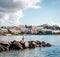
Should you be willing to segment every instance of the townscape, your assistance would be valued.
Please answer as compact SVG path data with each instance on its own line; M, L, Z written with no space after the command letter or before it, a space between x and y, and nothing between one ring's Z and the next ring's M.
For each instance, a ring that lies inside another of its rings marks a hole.
M1 26L0 29L0 35L6 35L4 36L13 35L17 35L24 34L37 35L48 35L52 34L50 35L55 34L60 34L60 26L55 25L43 24L44 25L34 26L29 26L25 25L13 26Z

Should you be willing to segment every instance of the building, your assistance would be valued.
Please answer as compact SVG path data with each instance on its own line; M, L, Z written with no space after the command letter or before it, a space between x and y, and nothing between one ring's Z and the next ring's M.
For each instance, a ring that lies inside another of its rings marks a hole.
M4 35L2 34L8 33L8 30L6 29L0 29L0 35Z
M17 34L21 33L21 30L15 29L9 29L12 33Z

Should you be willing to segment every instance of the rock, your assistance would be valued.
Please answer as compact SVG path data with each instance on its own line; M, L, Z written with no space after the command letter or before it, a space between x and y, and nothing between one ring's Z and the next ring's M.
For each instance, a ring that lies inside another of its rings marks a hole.
M33 47L32 46L32 45L31 41L27 41L29 42L29 48Z
M17 41L16 44L20 49L23 49L23 46L21 45L22 44Z
M17 41L13 41L10 45L9 49L23 49L22 45Z
M37 47L41 47L41 42L40 41L36 41Z
M3 47L4 51L8 51L9 49L9 44L10 46L9 42L1 41L0 40L0 45Z
M9 51L9 46L5 47L4 45L3 47L5 51Z
M22 44L23 49L25 49L25 41L24 43L20 42L21 46Z
M46 45L47 44L43 41L42 40L41 46L45 47Z
M29 48L29 42L25 42L25 48Z
M36 45L36 47L42 47L40 45Z
M36 47L37 45L35 41L32 42L33 47Z
M23 42L19 41L21 42L17 41L14 40L13 42L8 42L0 41L0 52L4 51L13 50L17 50L21 49L30 48L40 47L43 46L41 47L46 47L46 46L50 47L52 45L49 43L47 43L43 41L42 42L38 41L31 41Z
M35 48L36 44L34 41L29 41L29 48Z
M47 43L46 46L50 47L52 45L49 43Z
M0 44L3 46L9 46L9 42L1 41L0 40Z
M3 46L0 45L0 52L5 51L3 47Z

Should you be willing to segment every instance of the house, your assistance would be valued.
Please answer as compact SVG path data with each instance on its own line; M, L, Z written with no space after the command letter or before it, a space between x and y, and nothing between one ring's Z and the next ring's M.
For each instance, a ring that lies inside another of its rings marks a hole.
M31 33L37 33L37 26L32 26L31 31Z
M52 33L60 34L60 30L52 30Z
M0 29L0 35L4 35L2 34L8 33L8 30L6 29Z
M21 33L21 30L17 29L9 29L12 33L17 34Z

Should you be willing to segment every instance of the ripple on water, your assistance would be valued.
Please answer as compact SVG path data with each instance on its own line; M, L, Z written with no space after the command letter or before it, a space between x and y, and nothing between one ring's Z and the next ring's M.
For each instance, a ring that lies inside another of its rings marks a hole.
M37 35L35 36L31 35L33 36L25 36L25 41L32 40L36 40L45 41L50 43L54 45L50 47L39 47L34 49L30 49L20 50L15 50L3 52L0 53L0 57L60 57L60 35L44 35L40 36L42 35L38 36ZM21 39L20 36L7 36L9 37L3 36L5 37L1 36L0 37L0 42L2 40L9 41L16 40L20 40ZM21 37L22 37L22 36L21 35Z

